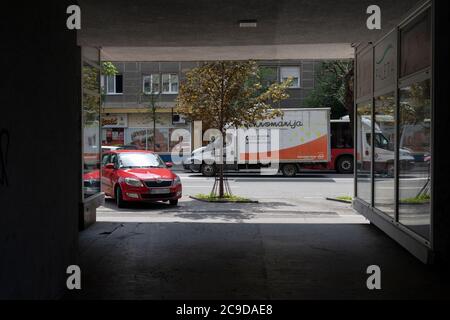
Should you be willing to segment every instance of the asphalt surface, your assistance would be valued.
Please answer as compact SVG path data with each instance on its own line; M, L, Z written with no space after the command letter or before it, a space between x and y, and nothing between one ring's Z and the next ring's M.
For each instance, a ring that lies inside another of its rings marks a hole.
M292 179L251 175L232 175L228 179L234 194L258 200L258 204L213 204L193 200L188 196L210 192L214 181L196 174L180 172L185 194L176 208L165 204L134 204L125 209L118 209L112 200L107 200L105 206L98 209L97 223L80 234L80 266L83 271L83 290L79 292L68 292L66 299L291 299L429 299L449 297L447 270L434 270L422 264L404 249L354 211L349 204L327 201L326 197L346 196L353 194L353 177L326 173L304 174ZM375 292L367 289L367 268L370 264L380 266L382 274L382 290ZM413 179L411 189L417 188ZM387 200L389 188L385 184Z
M181 178L183 186L183 197L176 208L164 203L140 203L130 204L126 209L118 209L112 199L107 199L104 207L99 208L97 214L97 221L104 222L178 222L253 223L368 223L365 219L353 210L350 204L328 201L328 197L352 196L354 187L353 175L340 175L332 173L313 173L303 174L293 178L287 178L280 176L260 176L256 174L233 174L227 176L233 194L260 202L255 204L225 204L207 203L194 200L189 197L201 194L208 194L212 189L214 182L214 178L207 178L199 174L184 172L176 172Z

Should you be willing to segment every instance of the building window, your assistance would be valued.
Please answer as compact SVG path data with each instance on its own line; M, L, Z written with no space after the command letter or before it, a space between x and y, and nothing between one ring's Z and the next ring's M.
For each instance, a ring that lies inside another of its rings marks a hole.
M401 44L401 78L405 77L415 73L431 66L431 31L432 27L431 22L431 14L429 10L420 16L405 28L401 30L401 36L400 34Z
M162 74L162 93L165 94L176 94L178 93L179 83L179 79L178 74Z
M143 79L143 90L144 94L158 94L160 91L160 75L158 74L151 74L153 75L144 76Z
M123 92L123 75L114 75L110 76L105 76L106 81L102 81L102 86L108 95L118 94L122 94Z
M395 93L392 93L380 96L375 99L375 126L374 145L375 149L374 166L374 204L376 208L395 219L395 213L396 209L395 202L395 174L396 154L395 150L396 140L396 129L395 125L396 101ZM399 156L401 162L410 160L408 156L403 154Z
M372 170L372 105L371 101L366 103L357 104L357 117L356 121L357 129L357 143L356 148L357 156L356 160L357 166L357 197L370 205L372 202L372 180L371 178Z
M296 66L294 67L280 67L280 74L281 82L284 82L291 78L292 82L290 86L292 88L300 88L300 67Z
M432 119L431 92L431 80L429 79L424 81L415 83L406 87L400 89L399 149L400 156L399 177L399 222L421 236L426 239L430 239L431 209L431 194L432 190L431 171L431 149L432 131L431 127Z
M100 194L100 178L98 173L101 166L101 161L100 120L100 108L101 104L100 89L98 86L98 80L100 77L100 62L98 61L99 55L98 49L93 48L83 47L82 52L83 65L82 72L82 137L83 141L82 146L82 157L83 169L82 173L83 181L83 200L86 201L90 198ZM97 60L91 61L95 56Z
M269 87L274 84L279 82L278 79L278 69L277 67L267 66L262 66L259 68L260 78L261 82L264 87Z

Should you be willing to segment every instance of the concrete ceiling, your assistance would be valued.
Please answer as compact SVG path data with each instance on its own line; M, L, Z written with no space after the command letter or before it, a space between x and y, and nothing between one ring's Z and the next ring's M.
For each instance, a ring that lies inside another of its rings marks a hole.
M102 50L102 60L107 61L206 61L229 60L290 60L294 59L298 60L329 59L350 59L354 57L354 48L348 44L301 44L299 45L272 45L250 46L216 46L194 47L104 47Z
M252 51L261 53L262 59L282 57L295 57L295 45L310 45L301 47L307 52L304 56L309 56L313 51L324 54L324 49L329 52L334 48L337 53L329 56L347 56L350 43L374 41L393 28L400 19L420 1L416 0L322 0L149 0L79 0L82 12L82 28L78 34L79 45L100 46L112 56L131 59L146 56L157 58L162 56L169 60L193 60L207 50L215 57L227 57L242 51L244 57ZM366 7L375 3L382 8L382 31L371 31L366 28ZM258 23L257 28L239 28L239 20L257 19ZM330 43L336 46L327 48L322 46ZM189 48L185 50L175 50L174 47ZM122 47L134 47L128 51ZM312 44L320 44L320 46L309 46Z

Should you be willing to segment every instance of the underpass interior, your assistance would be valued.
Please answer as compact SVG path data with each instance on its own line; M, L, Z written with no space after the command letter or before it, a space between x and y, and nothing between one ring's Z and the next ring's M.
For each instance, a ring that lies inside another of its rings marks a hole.
M8 267L2 265L0 281L5 284L0 297L84 299L369 299L422 299L449 298L449 281L443 265L426 265L352 208L351 204L329 201L324 198L354 195L354 176L315 172L301 173L296 178L266 177L249 174L230 174L228 178L234 193L260 201L253 204L215 204L198 202L188 196L210 191L214 179L175 168L183 183L183 197L176 208L167 204L133 204L120 210L110 198L82 204L80 174L83 168L73 156L81 154L79 136L69 141L55 140L54 149L66 151L53 163L56 174L72 182L70 195L51 203L37 196L19 210L5 195L5 209L19 214L6 220L10 225L20 227L19 218L34 206L39 208L31 218L29 228L40 242L32 243L26 236L15 232L5 235L5 243L20 242L15 253L5 244L3 253L13 261ZM375 41L384 35L383 31L369 31L365 26L367 1L348 1L337 4L333 1L249 1L244 4L238 1L174 1L169 9L162 0L151 4L141 1L117 1L101 2L79 0L83 15L83 27L74 38L56 33L52 39L63 43L50 57L36 57L36 62L46 58L47 66L59 59L73 58L70 67L61 61L59 70L47 75L67 74L66 83L57 83L61 96L46 108L55 118L68 116L58 105L68 105L73 119L80 119L79 102L62 96L82 96L71 87L77 86L80 51L74 51L74 39L80 48L101 48L101 61L146 62L235 60L353 59L355 44ZM386 9L383 14L383 30L389 30L417 4L417 0L383 1L378 4ZM83 276L81 292L65 290L65 266L75 263L80 266ZM383 270L382 291L367 290L367 268L376 264ZM259 28L247 30L236 29L237 21L257 18ZM47 130L62 131L67 136L79 129L79 123L73 120L68 128L61 124ZM46 184L47 190L56 194L67 184L61 177L57 185ZM20 274L42 279L36 282L25 281ZM15 169L11 181L25 178ZM333 7L333 16L323 16L324 9ZM35 265L25 264L27 254L35 261ZM19 164L26 164L16 153L13 159ZM81 169L68 174L67 165ZM87 222L90 226L78 232L77 227ZM39 230L31 228L32 223L46 226ZM44 105L47 97L43 95L36 98ZM11 183L11 195L19 187ZM48 165L43 157L35 162ZM18 52L8 51L12 58ZM33 128L31 117L27 123ZM20 119L15 113L12 119Z
M372 225L349 204L329 201L325 199L354 195L354 175L339 175L332 173L302 173L295 178L265 177L256 175L228 174L228 179L234 193L257 200L258 204L215 204L200 202L189 197L201 193L208 194L215 179L177 169L176 173L181 177L183 185L183 197L175 208L167 204L131 204L125 209L118 209L113 199L107 198L104 206L97 209L96 224L80 234L81 266L88 278L82 295L68 295L74 299L101 298L206 299L245 298L249 299L384 298L431 298L442 296L447 283L442 274L416 260L404 249ZM124 62L124 70L136 61L160 63L175 61L253 60L336 59L354 59L354 47L360 38L366 42L380 38L376 31L369 34L361 28L357 30L358 34L341 33L331 34L314 30L315 38L310 40L310 33L286 32L285 21L298 23L298 29L307 30L302 21L296 19L286 11L294 3L284 2L272 8L276 14L268 17L263 3L257 6L232 4L230 14L241 11L258 18L258 30L235 30L232 37L226 36L228 28L245 16L221 16L195 39L168 32L158 36L141 33L142 26L126 25L135 36L124 40L115 28L115 34L105 30L102 34L114 34L114 36L100 40L88 32L102 22L98 19L79 33L79 44L102 42L101 56L103 60ZM368 292L365 281L367 265L379 265L386 273L383 293ZM391 6L389 12L384 14L385 25L396 24L396 12L406 13L416 1L405 2L398 6ZM169 17L195 34L197 28L203 28L195 18L186 23L176 10ZM135 10L122 7L126 12L120 16L133 16L145 11L145 6ZM311 23L324 22L316 15L310 18ZM276 21L274 29L267 29L268 21ZM195 8L206 6L212 10L216 6L203 4ZM351 4L348 8L357 9L359 5ZM163 23L152 28L165 28ZM199 14L196 9L191 15Z

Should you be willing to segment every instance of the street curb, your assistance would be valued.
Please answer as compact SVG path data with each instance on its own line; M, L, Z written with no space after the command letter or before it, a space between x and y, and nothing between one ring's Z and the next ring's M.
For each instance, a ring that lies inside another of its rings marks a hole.
M432 202L422 203L405 203L399 202L400 205L407 206L417 206L430 205L431 203Z
M189 198L202 202L209 203L224 203L241 204L256 204L260 202L258 201L254 201L250 200L246 201L232 201L222 200L214 201L210 201L203 199L197 198L193 196L189 196Z
M352 201L344 200L333 198L326 198L326 200L331 201L338 202L342 203L351 204L354 202Z

